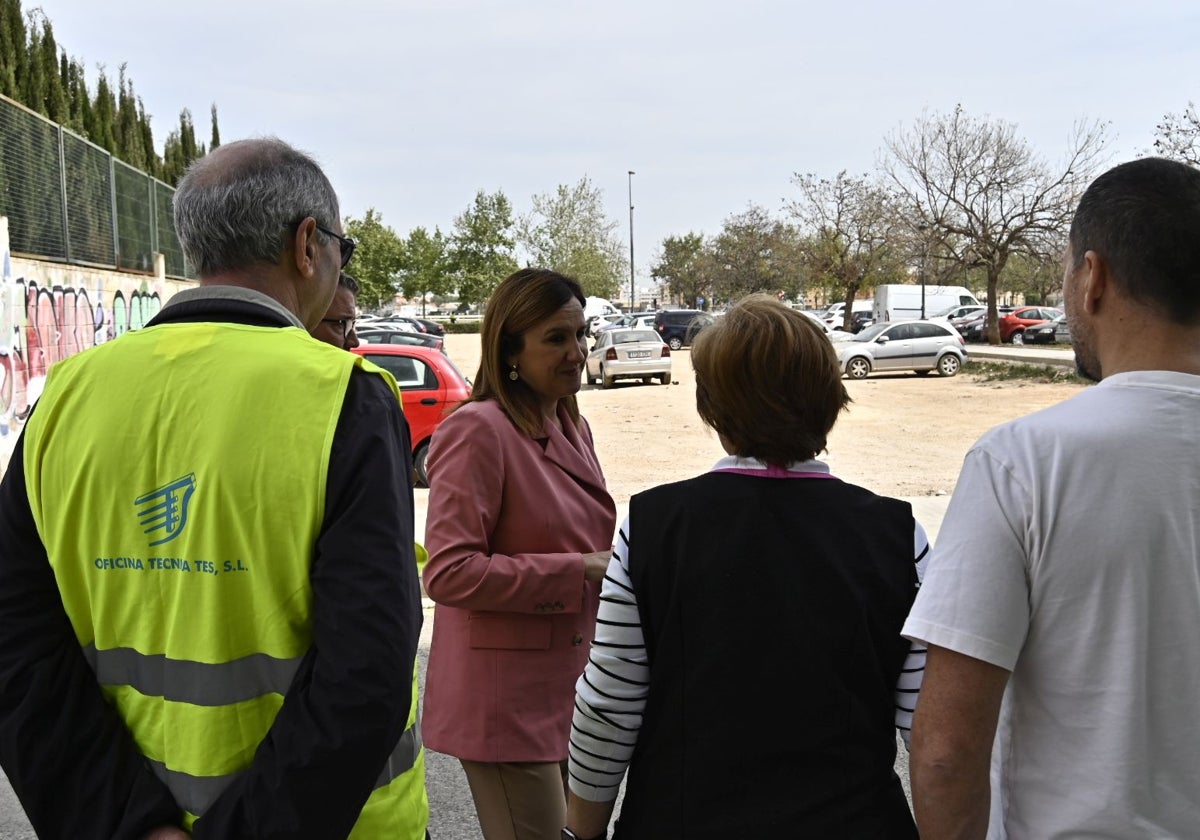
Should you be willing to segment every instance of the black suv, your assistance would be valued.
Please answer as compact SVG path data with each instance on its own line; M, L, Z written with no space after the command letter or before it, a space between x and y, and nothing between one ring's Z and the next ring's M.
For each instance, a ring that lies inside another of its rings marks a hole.
M699 310L692 309L661 310L655 315L654 328L673 351L692 344L696 335L706 327L712 324L714 320L712 316Z

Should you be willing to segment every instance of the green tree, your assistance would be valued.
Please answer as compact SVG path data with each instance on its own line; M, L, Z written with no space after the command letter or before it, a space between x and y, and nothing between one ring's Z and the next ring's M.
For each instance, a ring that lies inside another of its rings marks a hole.
M28 60L26 26L19 0L0 0L0 94L23 102L25 77Z
M418 227L411 231L404 245L398 276L402 292L409 301L419 298L421 302L421 311L424 316L427 295L444 295L449 291L453 283L448 250L448 241L437 227L431 236L424 227Z
M43 94L42 111L48 118L57 123L65 122L68 117L68 104L60 70L59 51L50 21L43 13L41 17L41 38L38 55L30 57L39 63L43 82Z
M346 270L360 283L358 302L363 309L378 311L385 302L390 303L397 293L397 276L403 266L404 256L404 243L394 230L383 223L382 216L370 207L362 219L347 217L344 221L345 233L356 240L358 244L353 260Z
M89 140L111 153L117 153L116 133L117 129L117 103L106 76L105 69L101 65L93 109L93 125L88 132Z
M809 265L814 280L827 288L836 299L845 302L844 328L851 329L852 304L859 292L869 290L879 283L906 280L903 263L907 250L907 227L901 222L894 196L886 188L866 177L849 176L844 169L832 179L819 178L812 174L795 174L792 179L801 196L788 204L789 211L803 226L809 237L806 248Z
M448 260L460 303L477 304L486 301L498 283L518 268L514 253L515 241L513 237L514 221L510 202L501 190L491 194L478 190L472 205L454 219L454 227L449 239Z
M554 193L533 196L533 210L521 218L517 226L517 240L528 253L532 265L553 270L576 278L587 295L609 298L615 296L628 272L628 264L624 255L624 246L617 236L618 223L606 217L603 208L603 192L585 177L573 186L559 185Z
M700 298L711 299L712 263L703 235L690 232L682 236L668 236L662 243L660 254L651 269L651 276L668 287L668 294L671 299L681 301L689 307L695 308Z
M210 137L209 152L217 149L220 145L220 134L219 130L217 105L214 102L211 106L211 133Z
M722 231L713 240L711 250L712 272L712 299L717 300L732 300L750 293L761 292L795 294L802 287L804 279L804 253L802 240L797 229L775 218L762 206L751 205L745 212L728 217L723 223Z

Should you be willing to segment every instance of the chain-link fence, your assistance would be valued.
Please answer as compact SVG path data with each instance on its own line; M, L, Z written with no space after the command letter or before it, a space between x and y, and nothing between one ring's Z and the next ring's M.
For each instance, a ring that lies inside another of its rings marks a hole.
M194 274L186 262L172 222L173 188L123 163L99 147L9 99L0 96L0 215L8 217L11 252L37 257L135 271L153 272L155 252L164 254L167 276L193 278Z

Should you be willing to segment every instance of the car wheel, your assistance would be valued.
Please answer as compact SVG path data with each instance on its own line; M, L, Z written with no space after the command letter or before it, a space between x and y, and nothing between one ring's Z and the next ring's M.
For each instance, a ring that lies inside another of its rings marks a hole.
M1012 344L1020 346L1025 344L1025 340L1023 331L1017 331L1012 334L1010 339Z
M428 440L418 447L413 457L413 465L416 482L418 486L425 487L429 486L426 468L426 463L429 447Z
M600 367L600 378L602 387L606 389L612 388L615 383L615 377L609 377L605 374L605 370L603 366Z
M847 373L851 379L865 379L870 372L871 368L870 362L865 357L853 357L847 364Z
M961 367L961 362L959 358L952 353L948 353L938 360L938 371L941 376L948 377L952 377L956 375Z
M681 349L683 345L682 339L677 336L672 336L667 342L670 349L674 351L677 351Z
M666 373L659 375L659 380L662 385L666 385L670 384L670 375Z

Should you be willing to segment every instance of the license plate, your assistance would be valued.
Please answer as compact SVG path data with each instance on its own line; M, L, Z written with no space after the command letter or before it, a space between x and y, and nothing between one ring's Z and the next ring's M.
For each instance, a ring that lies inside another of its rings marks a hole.
M651 356L651 352L647 350L648 351L629 351L626 356L631 359L640 358L648 358Z

